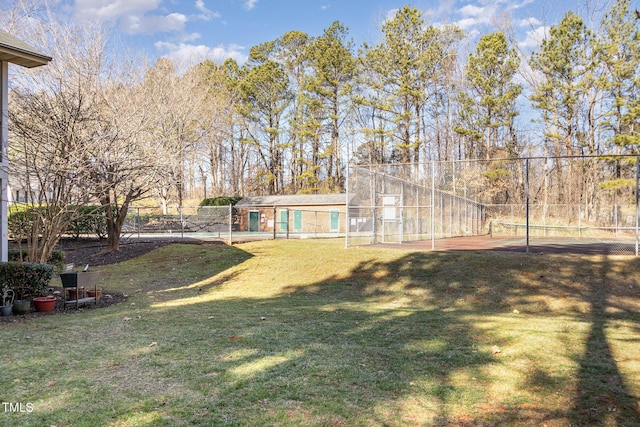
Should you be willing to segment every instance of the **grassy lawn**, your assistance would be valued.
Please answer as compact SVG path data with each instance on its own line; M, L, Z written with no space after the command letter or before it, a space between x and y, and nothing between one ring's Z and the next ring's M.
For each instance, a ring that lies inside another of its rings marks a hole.
M216 245L170 245L133 260L101 268L106 291L128 293L128 302L107 308L3 324L0 330L1 392L3 402L30 403L32 411L0 413L1 426L191 426L195 425L282 426L499 426L640 425L640 260L636 258L475 252L424 253L368 248L344 249L343 240L254 242L231 247Z

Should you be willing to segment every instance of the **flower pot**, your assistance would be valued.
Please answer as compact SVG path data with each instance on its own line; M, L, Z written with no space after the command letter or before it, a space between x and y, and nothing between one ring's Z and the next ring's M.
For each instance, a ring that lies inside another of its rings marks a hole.
M84 288L73 288L68 290L68 300L75 301L73 300L81 299L85 297L85 292Z
M5 306L0 306L0 314L3 316L7 316L11 314L13 309L13 305L3 305Z
M13 313L17 315L28 314L31 310L31 301L29 300L15 300L13 306Z
M101 290L97 289L99 290L87 290L87 296L91 298L95 298L96 301L99 301L101 297Z
M55 297L37 297L33 299L33 300L36 311L41 312L49 312L53 311L54 307L55 307L56 301Z

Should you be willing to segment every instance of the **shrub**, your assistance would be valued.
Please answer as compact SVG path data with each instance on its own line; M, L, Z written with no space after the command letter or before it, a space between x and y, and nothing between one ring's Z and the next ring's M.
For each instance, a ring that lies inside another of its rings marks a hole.
M21 262L25 261L29 261L29 251L26 249L19 250L15 249L9 249L7 257L10 261ZM64 268L64 251L56 250L50 253L52 254L46 262L60 269Z
M0 277L2 277L2 285L14 290L17 296L24 298L32 296L42 296L47 294L48 289L54 270L54 266L49 264L41 264L25 262L7 262L5 263L0 263Z
M225 206L234 205L243 198L242 197L232 196L221 196L214 198L206 198L201 201L199 205L200 207L209 206Z
M65 256L64 251L60 250L54 250L46 263L51 264L60 269L64 268L64 264ZM8 261L21 262L28 261L28 250L26 249L19 250L15 249L8 250Z
M20 205L16 204L11 206L8 217L8 231L10 236L18 240L24 239L32 233L34 221L38 218L37 212L37 208L28 206L21 204Z
M80 216L69 224L67 231L74 239L78 239L81 234L97 235L100 239L107 235L107 222L103 207L98 205L87 205L79 207L79 212Z

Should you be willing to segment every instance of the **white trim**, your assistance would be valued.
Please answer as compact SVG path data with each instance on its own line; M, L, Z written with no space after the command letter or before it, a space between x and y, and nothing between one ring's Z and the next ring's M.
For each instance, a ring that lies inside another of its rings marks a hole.
M8 186L8 90L8 62L2 60L0 63L0 262L4 262L8 261L8 203L9 199Z

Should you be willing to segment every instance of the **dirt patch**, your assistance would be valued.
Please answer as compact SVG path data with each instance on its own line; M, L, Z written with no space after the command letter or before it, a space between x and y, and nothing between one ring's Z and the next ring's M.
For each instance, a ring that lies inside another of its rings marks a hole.
M119 251L106 251L106 240L90 239L66 239L61 241L57 248L65 252L65 263L72 263L78 267L86 265L95 266L113 264L135 258L160 247L177 242L176 241L160 239L154 240L141 240L121 242Z

